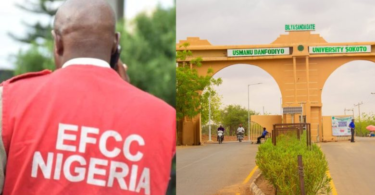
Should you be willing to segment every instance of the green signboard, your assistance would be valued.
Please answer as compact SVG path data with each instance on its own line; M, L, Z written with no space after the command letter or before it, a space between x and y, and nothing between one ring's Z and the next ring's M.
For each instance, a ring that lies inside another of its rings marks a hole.
M227 56L230 57L234 57L253 56L260 56L279 55L288 55L290 54L289 49L289 47L284 47L286 48L265 48L247 49L228 49L227 52Z
M309 49L309 53L312 54L316 54L333 53L366 53L371 52L371 46L369 45L353 45L351 46L310 46Z
M315 31L315 24L286 24L285 27L285 31L311 31Z

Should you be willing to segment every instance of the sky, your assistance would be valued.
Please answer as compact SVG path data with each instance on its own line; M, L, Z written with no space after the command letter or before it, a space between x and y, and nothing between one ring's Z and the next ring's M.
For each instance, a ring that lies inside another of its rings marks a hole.
M213 45L245 45L270 44L281 34L288 34L284 30L284 24L316 24L316 30L312 34L319 34L329 43L342 42L375 42L375 0L332 0L328 1L324 0L305 1L295 0L233 0L229 1L209 0L177 0L177 22L176 41L184 40L188 37L199 37L207 40ZM356 117L358 113L358 108L353 105L363 101L360 109L361 113L369 113L375 111L375 95L370 94L375 92L375 63L364 61L355 61L346 64L334 71L325 84L322 92L323 116L344 115L344 109L354 109ZM250 109L263 113L263 108L266 113L281 114L280 103L281 93L274 79L263 70L255 66L237 64L226 68L215 74L215 78L221 77L224 83L216 88L222 99L223 106L234 104L240 105L247 109L248 105L248 97L247 84L262 83L250 87Z
M5 0L1 2L0 11L0 41L1 45L0 50L0 69L13 69L12 60L12 55L16 54L21 49L25 49L29 46L27 44L23 44L16 41L9 37L8 33L10 32L21 37L27 33L27 29L23 23L24 22L31 24L33 24L37 21L40 21L44 23L52 22L47 18L37 14L29 13L14 6L17 4L21 4L28 1L35 2L35 0ZM174 0L126 0L125 11L126 18L132 19L139 13L144 11L148 12L153 9L159 4L163 7L172 7L174 4Z

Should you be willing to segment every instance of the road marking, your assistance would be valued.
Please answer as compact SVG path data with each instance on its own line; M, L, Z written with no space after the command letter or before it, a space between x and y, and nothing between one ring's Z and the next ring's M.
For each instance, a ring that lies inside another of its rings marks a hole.
M258 168L258 166L255 166L248 176L247 177L243 182L243 184L244 184L248 183L250 179Z
M331 177L330 186L332 190L332 195L337 195L337 191L334 184L333 180L330 174L329 170L327 170L326 174L330 179Z
M242 184L244 184L248 183L251 178L255 172L258 168L258 166L256 165L246 178L243 182ZM240 195L241 194L237 192L236 195Z
M337 191L334 184L333 180L330 174L329 170L327 170L326 174L330 179L331 177L330 186L332 191L332 195L337 195ZM321 150L321 145L319 144L317 144L321 151L323 152L322 148Z

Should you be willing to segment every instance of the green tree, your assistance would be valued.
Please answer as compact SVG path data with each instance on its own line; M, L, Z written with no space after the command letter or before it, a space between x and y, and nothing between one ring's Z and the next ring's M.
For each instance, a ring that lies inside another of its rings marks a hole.
M9 70L3 69L4 70L0 70L0 82L2 82L12 77L13 77L14 74L13 70Z
M25 11L32 13L37 14L48 19L50 22L43 23L38 21L34 24L26 23L28 22L23 22L29 29L26 35L22 37L19 37L11 33L8 34L13 38L21 42L27 43L31 43L43 45L45 41L52 40L51 29L52 31L52 26L51 26L53 18L57 10L58 6L62 4L64 0L35 0L31 1L29 0L22 3L22 4L18 3L16 6Z
M147 91L163 99L171 105L175 106L176 101L175 96L175 43L175 20L176 16L175 7L164 9L159 6L151 16L146 15L146 13L142 13L136 17L133 22L132 20L134 29L130 31L125 30L123 22L118 23L118 29L121 33L121 43L122 49L121 58L128 66L128 72L132 84L145 91Z
M53 45L52 41L47 41L42 45L37 45L36 43L32 43L30 47L26 50L21 50L13 57L15 66L14 73L16 75L23 74L23 73L40 71L46 69L53 70L55 69L53 55L52 51L53 49Z
M176 107L177 117L176 115L177 123L177 140L178 144L182 143L182 125L184 117L190 118L194 117L201 113L202 109L201 103L203 102L204 96L200 93L207 87L215 85L220 85L222 79L216 79L212 78L213 70L208 68L207 74L203 76L198 74L198 71L194 68L202 66L201 59L200 57L188 60L192 56L192 52L186 49L190 45L187 43L185 43L179 47L183 48L183 50L177 52L176 57L178 61L178 65L176 69Z
M130 21L134 27L131 31L124 28L124 21L118 22L117 28L121 33L121 39L120 44L122 47L121 59L128 65L128 73L131 79L131 84L164 100L171 105L175 106L175 7L165 9L158 7L153 14L149 15L142 13L135 18L134 21ZM39 24L33 25L29 25L31 30L24 38L17 38L17 40L30 43L30 47L26 50L22 50L12 57L15 65L15 75L47 69L54 70L53 51L53 40L50 32L52 28L50 24L44 25ZM55 13L58 6L51 6L52 4L57 5L58 0L39 0L31 5L22 7L35 13L40 13L45 16L52 18Z
M29 72L42 71L40 70L47 69L54 70L53 54L52 52L53 48L52 33L51 35L53 17L55 14L59 5L63 4L63 0L35 0L33 1L25 1L21 4L16 4L16 6L23 10L31 13L40 15L40 16L48 19L50 21L45 23L38 21L33 24L23 22L28 29L28 32L24 35L19 37L11 33L8 33L10 37L18 41L29 44L31 46L25 50L21 50L16 54L12 56L13 62L15 66L14 74L17 75Z
M370 132L365 128L370 125L375 125L375 115L370 113L371 114L363 113L362 113L360 121L358 117L355 120L355 132L356 136L366 136L371 133Z
M234 135L236 134L236 130L238 127L241 123L246 130L248 127L248 113L247 109L244 108L239 105L228 105L228 106L224 108L222 115L222 122L225 127L229 129L229 135ZM258 115L260 114L252 110L250 110L250 115ZM245 131L245 135L247 135L247 131Z

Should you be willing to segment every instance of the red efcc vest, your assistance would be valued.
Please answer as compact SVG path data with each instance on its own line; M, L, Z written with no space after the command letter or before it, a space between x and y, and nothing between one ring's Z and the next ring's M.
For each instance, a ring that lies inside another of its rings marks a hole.
M165 195L170 176L171 161L175 151L175 110L164 102L134 87L121 79L113 69L88 65L73 65L57 70L52 73L45 71L23 75L9 80L3 83L3 102L2 137L7 155L7 162L3 195L95 195L144 194Z

